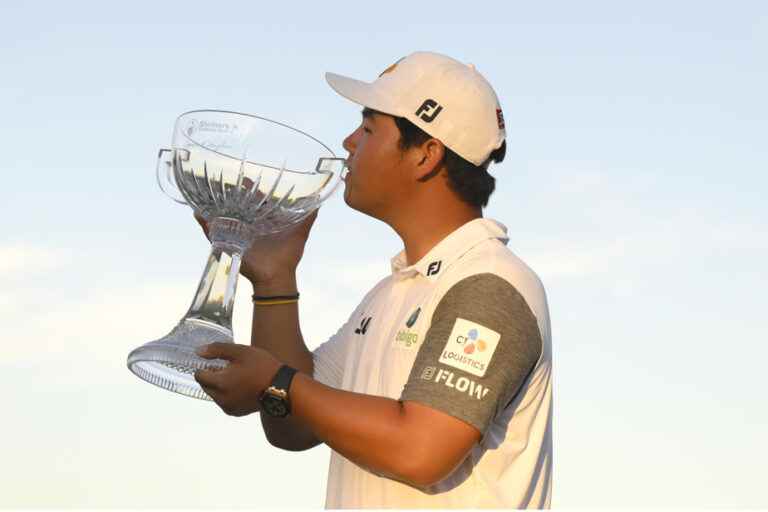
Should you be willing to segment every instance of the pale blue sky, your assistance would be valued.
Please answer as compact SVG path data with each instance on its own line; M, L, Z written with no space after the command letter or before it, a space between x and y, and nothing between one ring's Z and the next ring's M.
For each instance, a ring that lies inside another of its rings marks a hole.
M0 143L5 227L0 242L0 384L5 391L0 426L0 507L318 507L322 505L329 452L325 447L298 454L278 451L264 442L257 417L229 418L214 405L161 391L135 378L124 366L129 350L168 331L188 307L207 254L207 244L187 208L171 203L156 187L153 175L156 150L169 144L176 115L195 108L231 109L277 119L312 133L342 155L341 140L359 120L359 108L336 95L322 79L327 70L371 80L396 59L416 50L434 50L474 64L495 86L504 108L509 142L506 161L492 170L499 182L486 214L509 226L511 248L538 272L549 294L555 361L555 507L768 506L763 488L768 446L765 301L768 213L764 198L768 185L768 5L764 2L475 2L299 3L280 2L42 2L0 6ZM338 194L323 207L299 271L304 335L314 347L336 330L368 288L387 271L389 257L401 247L388 227L347 208ZM248 288L242 281L234 318L237 341L248 343Z

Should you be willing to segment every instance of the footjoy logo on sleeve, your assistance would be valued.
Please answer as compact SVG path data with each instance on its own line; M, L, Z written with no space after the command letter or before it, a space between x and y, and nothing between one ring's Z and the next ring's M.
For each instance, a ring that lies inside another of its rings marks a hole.
M479 324L458 317L440 358L439 362L465 371L480 377L484 376L493 355L500 339L500 334Z

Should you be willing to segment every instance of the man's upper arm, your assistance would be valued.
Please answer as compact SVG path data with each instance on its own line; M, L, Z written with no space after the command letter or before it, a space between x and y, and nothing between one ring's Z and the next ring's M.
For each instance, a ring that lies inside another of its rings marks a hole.
M461 447L453 457L461 457L451 466L451 470L464 458L472 447L487 431L493 419L516 395L541 354L542 343L537 321L523 297L509 282L494 274L477 274L459 281L447 291L434 311L431 324L417 355L401 397L407 412L409 408L433 424L419 422L422 428L429 430L432 435L425 438L427 443L431 439L441 447L431 451L438 453L449 445ZM425 406L439 413L431 415L420 409ZM408 404L417 402L421 407Z

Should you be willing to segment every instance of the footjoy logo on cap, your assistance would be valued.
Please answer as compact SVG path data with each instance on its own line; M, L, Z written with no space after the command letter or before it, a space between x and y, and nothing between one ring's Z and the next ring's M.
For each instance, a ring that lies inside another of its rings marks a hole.
M484 376L500 339L500 334L484 326L458 317L440 358L439 362L465 371L480 377Z
M414 115L421 118L424 122L431 123L440 114L443 109L443 106L439 105L435 100L431 99L426 99L417 110Z

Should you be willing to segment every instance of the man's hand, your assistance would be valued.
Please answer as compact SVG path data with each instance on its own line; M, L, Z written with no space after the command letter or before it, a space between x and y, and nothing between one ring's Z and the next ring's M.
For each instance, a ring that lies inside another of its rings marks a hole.
M194 377L204 390L222 409L227 414L233 416L243 416L260 410L259 399L276 374L282 363L264 349L243 345L217 342L200 347L197 352L199 356L209 359L221 358L229 361L228 366L222 369L212 370L199 370L195 372Z
M284 282L287 276L289 281L295 278L296 268L303 255L304 249L311 229L319 211L315 211L298 224L270 236L257 238L243 256L240 273L255 285L269 285L274 282ZM195 218L202 228L206 236L210 241L209 227L207 222L195 213ZM289 294L292 290L278 290Z

